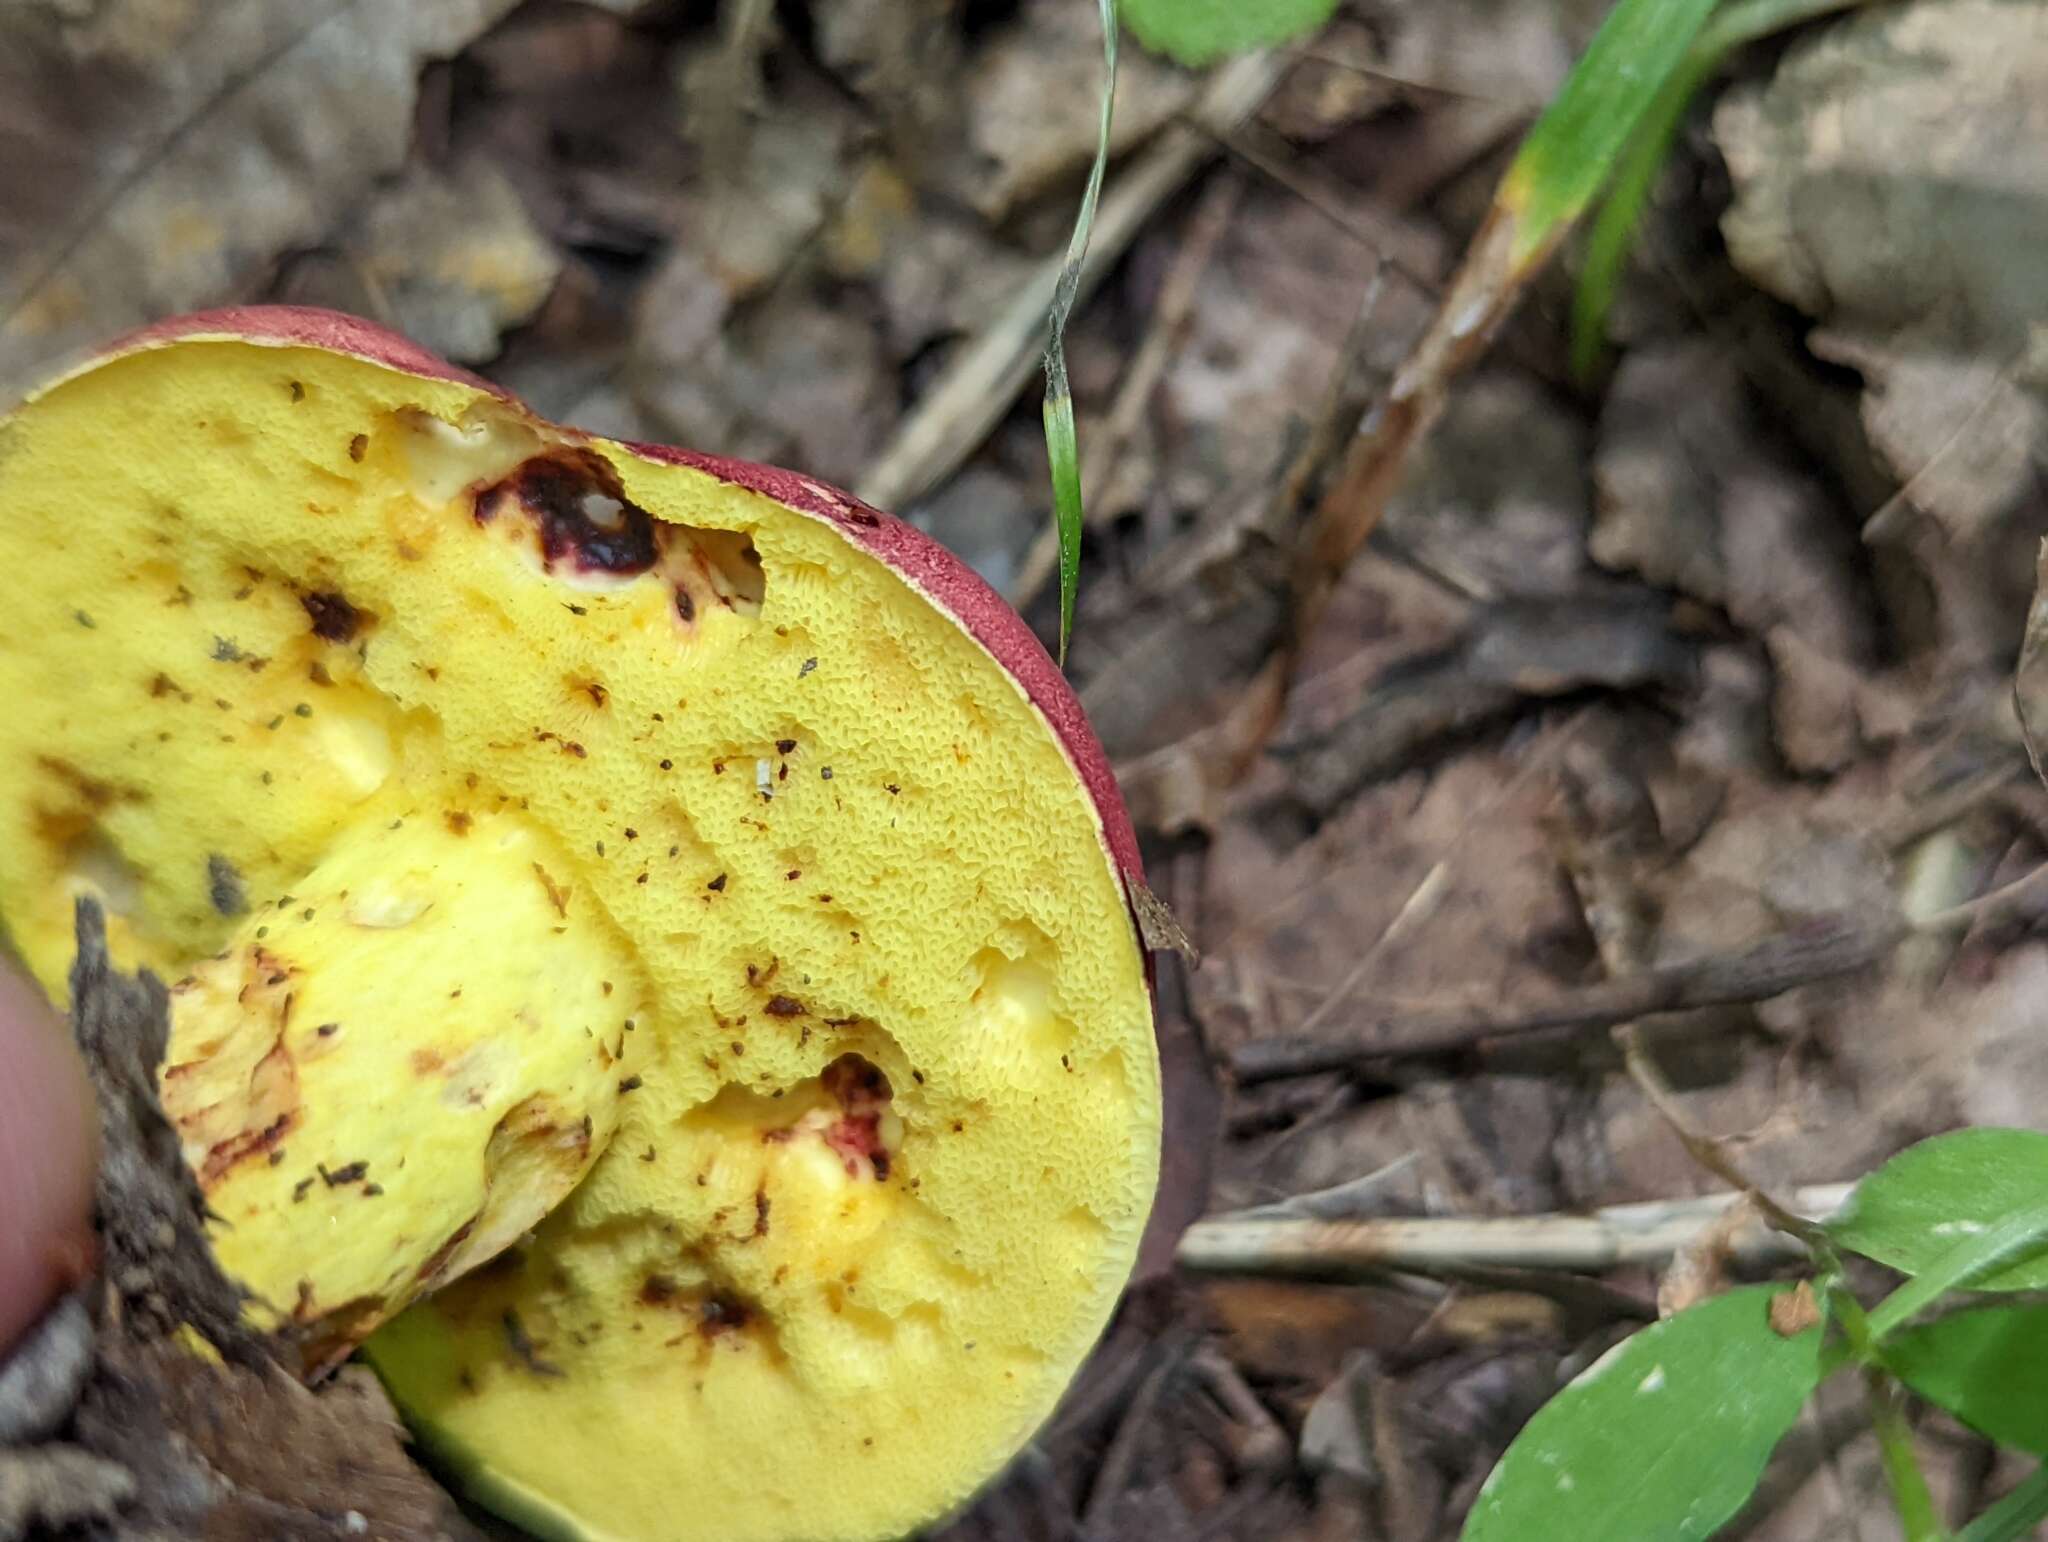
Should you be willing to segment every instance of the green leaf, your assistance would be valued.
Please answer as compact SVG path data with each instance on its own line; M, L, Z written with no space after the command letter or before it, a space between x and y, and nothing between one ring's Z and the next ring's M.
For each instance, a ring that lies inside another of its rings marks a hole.
M1781 1287L1753 1286L1727 1292L1631 1336L1555 1396L1525 1427L1486 1482L1461 1534L1462 1542L1665 1542L1708 1537L1748 1499L1772 1451L1821 1379L1821 1329L1783 1337L1769 1324L1769 1304Z
M1522 267L1548 250L1604 186L1646 113L1684 60L1717 0L1619 0L1553 101L1523 143L1504 178L1497 201L1515 221L1514 263Z
M1969 1129L1935 1137L1911 1147L1862 1180L1827 1229L1838 1245L1928 1282L1934 1288L1922 1305L1959 1284L1983 1291L2048 1287L2048 1148L2048 1134L2016 1129ZM1883 1316L1892 1328L1904 1320L1888 1301L1873 1313L1873 1331ZM1996 1268L1986 1273L1978 1255L1995 1255Z
M1914 1391L2000 1443L2038 1454L2048 1454L2048 1305L2000 1305L1963 1312L1898 1332L1882 1351L1885 1364Z
M1096 153L1049 311L1047 346L1044 361L1046 384L1043 414L1060 547L1060 623L1057 657L1063 666L1071 633L1077 591L1083 515L1078 467L1078 446L1064 347L1064 329L1078 292L1083 265L1109 157L1117 65L1118 24L1116 0L1099 0L1104 42L1105 73Z
M1147 49L1168 55L1183 65L1200 67L1227 55L1290 40L1319 28L1335 10L1335 0L1122 0L1120 12L1133 33Z
M2048 1519L2048 1466L2038 1469L2005 1497L1972 1521L1956 1538L1956 1542L2021 1542L2038 1535L2036 1528L2042 1520Z

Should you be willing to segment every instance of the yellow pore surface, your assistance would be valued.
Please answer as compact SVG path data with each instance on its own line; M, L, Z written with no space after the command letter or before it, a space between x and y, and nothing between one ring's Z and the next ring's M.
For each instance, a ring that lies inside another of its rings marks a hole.
M113 361L56 388L0 427L0 916L52 993L61 992L76 893L103 898L118 957L196 979L174 1024L172 1065L232 1057L244 1167L277 1174L244 1258L284 1252L271 1284L307 1276L302 1165L367 1162L364 1178L312 1185L364 1248L434 1279L444 1223L476 1200L477 1153L534 1094L608 1147L532 1238L403 1314L369 1345L401 1405L484 1499L548 1534L620 1538L883 1538L964 1500L1040 1422L1104 1321L1131 1263L1156 1174L1159 1090L1142 960L1090 803L1044 721L990 656L912 588L829 526L762 497L596 440L533 481L559 437L473 390L314 350L195 340ZM596 478L585 535L653 515L659 559L636 571L587 564L542 540L564 466ZM275 940L321 1006L259 1004L274 1036L232 1030L221 971L250 968L266 916L300 918ZM340 892L402 872L435 889L448 917L379 931L350 923ZM562 1163L499 1142L494 1207L561 1181ZM297 1074L304 1134L263 1142L280 1045ZM511 1044L487 1108L451 1091L466 1053ZM422 1164L464 1197L428 1206Z

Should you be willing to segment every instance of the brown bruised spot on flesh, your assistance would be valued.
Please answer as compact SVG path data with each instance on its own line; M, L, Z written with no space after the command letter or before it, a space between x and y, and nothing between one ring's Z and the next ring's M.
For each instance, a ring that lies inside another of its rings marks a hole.
M725 1333L739 1330L746 1326L753 1314L747 1303L729 1292L716 1292L707 1297L699 1308L698 1317L700 1330L706 1338L714 1339Z
M103 811L117 802L145 802L147 797L138 790L119 786L88 775L66 760L51 755L38 755L37 764L40 769L64 785L89 809L95 812Z
M563 920L567 917L569 898L569 891L566 885L558 885L547 870L536 860L532 865L533 870L546 890L550 904Z
M725 1289L706 1291L700 1287L684 1288L668 1275L655 1273L645 1277L637 1293L637 1300L644 1306L659 1310L677 1310L694 1318L697 1330L706 1340L714 1340L723 1335L745 1329L757 1317L757 1308L737 1294Z
M544 567L551 569L565 560L584 570L629 576L651 570L659 554L653 517L627 499L615 471L601 456L584 449L557 449L526 460L504 480L478 493L474 514L479 525L491 522L508 501L515 501L536 522Z
M515 1359L533 1374L557 1379L565 1374L560 1367L543 1358L540 1352L541 1347L529 1336L516 1309L507 1308L500 1319L508 1346Z
M362 613L341 594L335 591L316 591L300 595L300 603L307 613L314 634L326 641L345 643L354 639L363 621Z

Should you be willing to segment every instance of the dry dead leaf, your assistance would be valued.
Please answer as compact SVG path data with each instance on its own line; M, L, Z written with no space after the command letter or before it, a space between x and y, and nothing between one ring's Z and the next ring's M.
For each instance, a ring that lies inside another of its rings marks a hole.
M958 0L836 0L814 12L818 58L879 114L900 154L915 155L919 148L956 132L965 99L955 86L963 55Z
M125 1468L72 1445L54 1444L24 1449L0 1449L0 1542L19 1542L23 1538L65 1531L82 1523L106 1520L131 1498L135 1489L135 1478Z
M1586 534L1591 518L1587 433L1577 417L1558 412L1556 399L1527 374L1504 367L1481 370L1455 393L1435 431L1412 455L1403 486L1390 502L1382 524L1383 535L1430 570L1477 598L1584 592L1597 574L1586 554Z
M1593 470L1598 499L1591 548L1597 561L1728 610L1737 622L1755 631L1785 624L1830 658L1854 662L1868 651L1870 625L1858 579L1854 531L1818 485L1772 443L1734 355L1708 338L1633 351L1618 370L1602 414Z
M1168 904L1144 883L1131 879L1128 883L1130 898L1137 918L1141 939L1148 950L1156 952L1169 951L1179 955L1191 968L1199 966L1200 955L1185 929Z
M1799 1280L1792 1289L1773 1297L1769 1305L1769 1322L1774 1332L1784 1337L1794 1337L1819 1324L1823 1317L1810 1281Z
M292 0L186 0L80 8L39 0L0 11L0 319L0 387L18 387L36 367L155 316L253 294L281 251L321 241L373 182L406 159L421 62L451 54L510 10L516 0L350 0L319 7Z
M789 293L779 304L733 310L722 278L690 253L677 251L641 294L634 371L636 401L661 436L676 444L717 446L723 454L795 466L840 484L851 482L900 414L896 382L876 329L864 308L840 298Z
M501 333L531 319L542 306L561 269L561 255L536 227L504 172L474 155L447 169L413 165L392 189L378 197L346 245L393 325L431 350L461 363L484 363L497 355Z
M1865 374L1865 426L1918 506L1959 536L1972 537L2032 491L2033 468L2048 445L2048 411L2037 394L2048 381L2036 335L2048 302L2048 162L2018 150L2048 136L2048 34L2037 7L2002 0L1918 0L1866 10L1791 49L1771 81L1732 91L1716 112L1715 126L1737 193L1723 224L1730 254L1751 277L1822 322L1813 349Z

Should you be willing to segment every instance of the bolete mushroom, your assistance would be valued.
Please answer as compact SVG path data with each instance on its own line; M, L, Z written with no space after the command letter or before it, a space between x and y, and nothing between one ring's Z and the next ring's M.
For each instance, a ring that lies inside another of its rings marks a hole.
M928 1521L968 1497L1040 1424L1103 1325L1132 1263L1156 1176L1161 1107L1146 963L1129 904L1137 850L1103 756L1062 678L1023 623L963 565L913 529L805 476L565 430L379 328L325 312L262 308L195 315L128 337L0 422L0 918L47 990L61 997L76 896L100 900L118 959L177 979L163 1095L215 1212L219 1255L316 1373L362 1343L410 1422L481 1502L550 1537L879 1539Z

